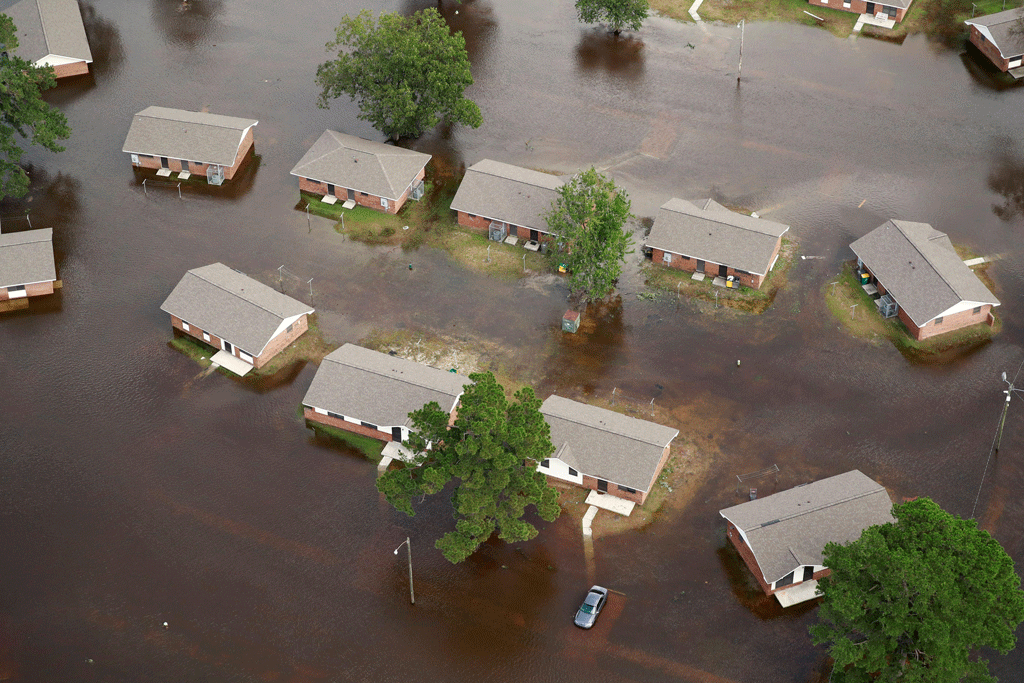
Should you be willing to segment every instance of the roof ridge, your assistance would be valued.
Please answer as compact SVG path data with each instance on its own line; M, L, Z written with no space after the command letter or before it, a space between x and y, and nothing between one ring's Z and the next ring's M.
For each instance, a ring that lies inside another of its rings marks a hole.
M265 307L257 302L247 299L219 284L209 279L198 273L196 269L189 272L211 285L225 292L244 299L250 304L263 310L279 318L283 319L280 314ZM240 274L258 284L265 285L239 271L232 269L231 270ZM229 265L225 267L230 269ZM266 287L272 291L272 288Z
M563 415L556 415L552 415L561 419L590 427L611 434L650 445L658 445L660 442L649 441L616 431L612 429L605 428L587 423L577 421ZM609 410L608 412L627 418L639 420L644 422L648 421L637 418L613 411ZM579 403L582 405L599 410L603 409L587 404ZM673 429L664 425L657 425L669 429ZM562 397L557 397L566 400L572 400Z
M50 47L50 41L47 32L46 27L46 23L43 17L43 13L39 4L38 0L34 2L37 12L39 16L40 24L41 29L43 33L44 41L48 53L51 53Z
M356 369L365 371L380 375L380 373L368 368L359 366L349 362L335 358L324 357L325 359L335 363ZM444 391L403 377L396 377L397 380L418 387L434 391ZM438 368L399 357L401 360L435 370L443 373L444 371ZM356 348L373 351L356 345L352 345ZM447 374L455 374L458 376L456 372ZM385 377L390 375L381 375Z
M874 494L880 491L885 492L885 488L876 482L877 488L873 489L819 506L811 509L799 511L795 513L772 520L768 522L763 522L756 527L752 527L751 530L755 528L760 529L784 521L788 521L809 514L814 513ZM795 491L802 487L795 487L789 491ZM766 498L761 500L768 500Z
M712 213L711 216L706 215L694 216L700 218L723 225L725 225L761 235L772 236L771 234L762 232L745 226L727 222L713 217L721 214L719 213ZM767 223L776 223L772 221L739 213L723 206L730 214L759 221L763 220ZM691 202L692 205L703 214L708 213L706 209L699 208ZM779 223L775 224L785 227L789 227ZM678 213L686 213L682 211L675 211ZM673 211L676 209L667 209ZM707 201L714 201L710 199Z
M239 128L226 125L222 125L215 123L211 123L192 121L188 121L184 119L163 117L148 115L140 112L136 115L142 118L150 118L156 120L173 121L179 123L193 124L219 128L229 130L240 130ZM213 114L209 112L189 112L192 113L207 114L213 116L226 116L228 115ZM249 128L257 124L253 123L245 128ZM240 117L227 117L229 118L242 118Z
M903 229L900 223L905 221L889 220L894 225L913 247L932 268L939 277L962 302L964 298L954 285L948 280L932 260L920 248ZM923 223L942 236L949 237L944 233L942 233L929 224ZM930 237L927 241L931 241Z

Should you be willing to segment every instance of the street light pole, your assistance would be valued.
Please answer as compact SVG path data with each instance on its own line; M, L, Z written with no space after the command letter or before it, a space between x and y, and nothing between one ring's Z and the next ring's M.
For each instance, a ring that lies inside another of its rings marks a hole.
M1007 379L1005 371L1002 374L1002 380L1008 385L1008 389L1003 391L1006 395L1003 412L1001 417L996 444L994 450L998 453L1006 417L1010 402L1013 393L1021 391L1021 389L1016 388L1012 382Z
M407 547L408 557L409 582L410 588L410 598L411 604L415 605L415 600L413 584L413 571L411 553L411 543L409 537L393 551L396 556L403 544Z
M737 83L739 84L741 76L742 64L742 57L744 37L745 25L745 19L741 19L738 27L740 28L741 32L741 39L739 51L739 57L737 77Z

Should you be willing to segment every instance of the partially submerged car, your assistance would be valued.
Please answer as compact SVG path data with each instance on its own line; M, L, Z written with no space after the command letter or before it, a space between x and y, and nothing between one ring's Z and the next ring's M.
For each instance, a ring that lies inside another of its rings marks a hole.
M591 587L584 601L577 612L574 622L577 627L588 629L592 627L601 611L605 605L607 600L608 590L600 586L596 585Z

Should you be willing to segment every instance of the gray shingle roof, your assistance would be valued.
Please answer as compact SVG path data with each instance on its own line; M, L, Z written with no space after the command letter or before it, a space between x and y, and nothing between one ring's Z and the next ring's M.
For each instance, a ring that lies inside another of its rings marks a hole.
M766 581L770 583L779 580L798 567L804 565L822 565L824 546L830 542L845 544L859 538L863 530L871 526L892 522L892 503L884 487L857 470L848 472L721 510L719 514L743 531Z
M283 322L287 319L314 312L312 308L220 263L189 270L161 306L162 310L223 339L254 356L258 356L273 338Z
M154 106L150 106L135 115L123 146L123 152L152 155L231 167L234 163L243 139L248 129L258 124L256 120Z
M927 224L897 220L890 220L852 243L850 248L866 265L918 327L923 325L961 302L998 305L999 302L956 253L947 235Z
M0 12L9 16L16 25L19 44L16 53L24 59L35 62L51 54L89 63L93 61L78 2L74 0L0 0Z
M5 287L57 280L56 276L52 238L52 229L46 228L13 233L0 234L0 287Z
M553 395L542 402L541 411L550 427L550 438L556 450L555 456L580 472L640 491L649 491L656 477L664 449L678 434L679 430Z
M422 407L431 401L436 401L444 411L451 411L466 385L472 383L468 377L350 344L345 344L324 358L303 400L304 405L317 408L364 421L380 427L411 426L409 413Z
M709 199L699 201L695 204L678 198L673 198L661 206L646 242L646 246L760 275L767 275L778 240L790 228L785 225L736 213Z
M292 175L332 184L396 201L409 186L430 159L430 155L333 131L327 129L318 139L291 171Z
M558 189L565 183L556 176L491 160L485 159L468 168L451 205L451 209L481 216L489 219L549 232L544 214L549 211L558 195Z
M977 26L984 36L996 46L1002 57L1007 58L1021 56L1024 52L1024 34L1013 30L1016 21L1023 16L1020 9L1012 9L967 20L964 24Z

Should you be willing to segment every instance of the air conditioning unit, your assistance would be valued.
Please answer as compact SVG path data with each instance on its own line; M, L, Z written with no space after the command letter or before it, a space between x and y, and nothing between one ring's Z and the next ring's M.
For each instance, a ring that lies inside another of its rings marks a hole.
M508 236L508 225L502 222L492 221L489 226L489 240L501 242Z

